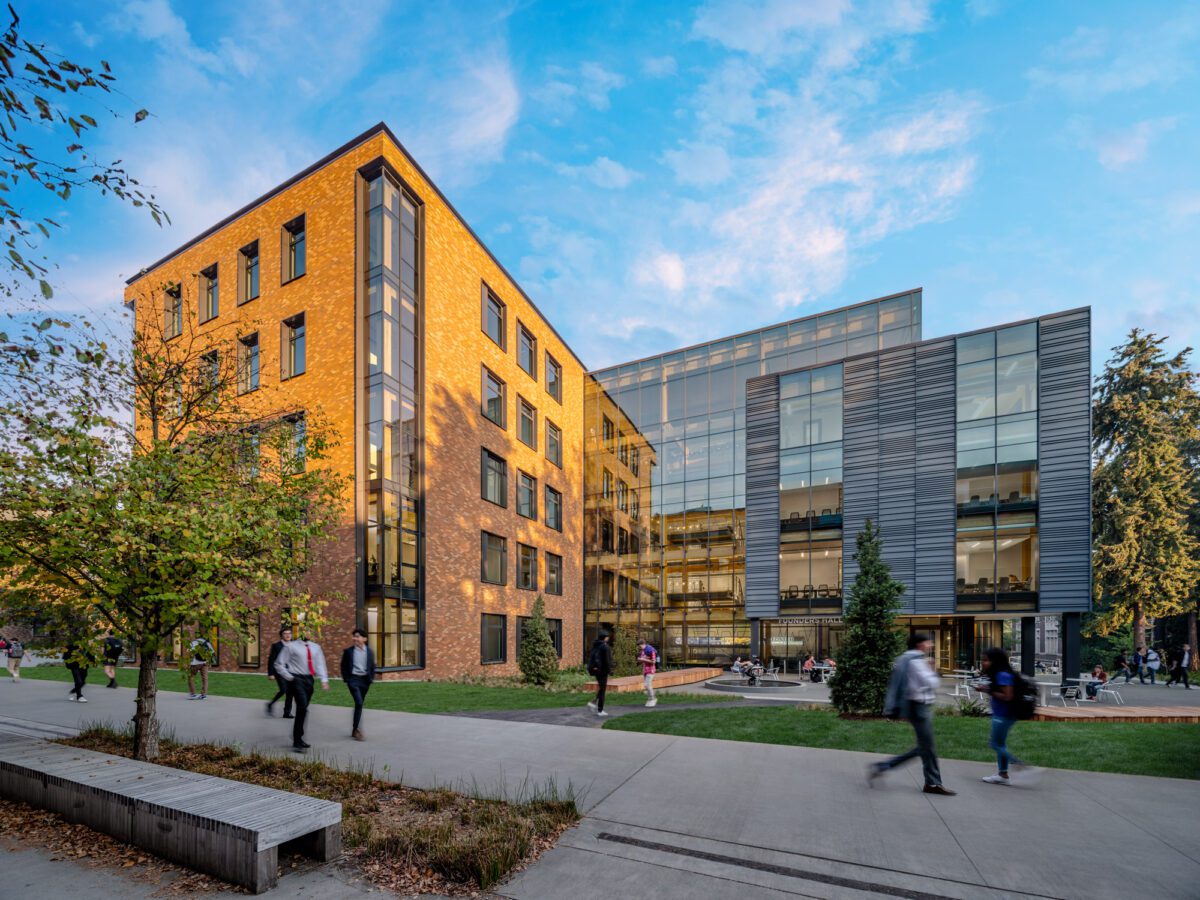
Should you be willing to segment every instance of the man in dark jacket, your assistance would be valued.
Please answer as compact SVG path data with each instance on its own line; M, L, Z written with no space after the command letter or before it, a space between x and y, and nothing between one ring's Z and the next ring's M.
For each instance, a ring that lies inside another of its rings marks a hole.
M593 645L589 655L588 672L597 680L598 690L595 698L587 704L589 708L595 710L598 716L605 718L608 714L603 710L608 679L613 669L613 663L610 634L602 630Z
M365 739L360 727L363 707L367 693L375 678L375 658L373 650L367 643L367 634L362 628L355 628L352 632L352 645L343 651L340 668L342 677L348 688L354 702L352 737L360 742Z
M267 677L275 679L277 686L277 692L274 696L266 705L266 712L268 716L273 716L273 706L282 696L284 699L284 711L283 718L287 719L292 718L292 698L287 689L287 683L275 669L275 663L286 642L290 642L292 638L292 629L288 626L284 626L279 633L281 639L271 646L267 666Z

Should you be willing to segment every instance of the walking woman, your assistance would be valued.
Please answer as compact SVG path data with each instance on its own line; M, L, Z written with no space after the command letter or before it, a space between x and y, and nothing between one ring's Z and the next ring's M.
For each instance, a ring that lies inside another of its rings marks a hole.
M1008 655L998 647L987 650L982 665L984 677L988 680L986 691L991 695L992 717L989 745L996 754L998 770L996 774L987 776L982 779L986 784L1011 785L1010 766L1015 766L1027 771L1026 765L1007 749L1008 735L1017 720L1012 706L1019 681L1017 674L1013 671Z

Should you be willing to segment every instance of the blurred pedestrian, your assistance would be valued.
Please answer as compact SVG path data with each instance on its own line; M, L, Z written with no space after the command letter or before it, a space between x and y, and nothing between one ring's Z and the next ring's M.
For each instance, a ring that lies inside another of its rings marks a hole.
M1151 647L1145 649L1145 669L1149 672L1150 680L1150 684L1154 686L1157 673L1161 666L1161 656L1155 648Z
M352 631L352 645L343 651L340 669L343 680L348 688L354 703L352 726L352 737L361 742L365 738L360 727L365 698L376 675L375 656L373 650L367 643L367 635L364 629L355 627Z
M930 665L926 655L934 648L931 635L917 632L910 635L907 651L895 659L887 690L884 711L890 718L906 718L914 729L917 745L905 753L871 765L868 770L868 783L873 784L875 780L886 772L919 756L922 762L925 793L954 796L956 792L945 788L942 782L934 743L933 708L940 680Z
M1177 683L1182 683L1186 689L1191 689L1189 681L1189 669L1192 658L1190 644L1184 644L1173 656L1170 678L1165 686L1169 687Z
M110 632L106 637L103 643L103 671L108 679L107 688L114 689L118 687L116 680L115 671L124 649L122 640Z
M1125 682L1127 685L1135 673L1131 667L1125 651L1119 651L1115 659L1111 679L1114 680L1122 675L1125 675Z
M982 665L983 674L987 681L987 690L991 698L992 716L989 746L997 755L997 773L983 778L984 783L1003 785L1011 785L1010 766L1026 769L1028 767L1007 749L1007 737L1017 719L1016 704L1016 691L1023 688L1020 677L1013 670L1007 653L998 648L990 648L986 652ZM1107 679L1102 667L1097 665L1100 675Z
M325 657L319 644L302 635L300 639L286 643L276 659L275 669L286 681L295 712L292 734L293 738L293 749L297 752L303 752L311 747L303 740L308 710L315 687L314 679L320 678L322 689L327 691L329 687Z
M13 638L8 640L5 652L7 657L7 669L14 683L20 682L20 666L24 653L24 649L20 639Z
M71 674L74 688L68 693L68 699L77 702L88 702L83 695L83 687L86 682L88 671L90 665L86 649L73 642L69 642L64 650L64 659L66 667Z
M611 636L607 631L601 630L590 651L587 668L588 673L596 679L598 688L595 698L587 703L588 707L596 711L598 717L607 717L608 713L604 712L604 704L608 679L612 671L613 663L611 644Z
M283 718L288 719L293 718L292 709L292 698L288 691L287 683L281 675L276 671L275 664L284 646L293 639L293 633L290 626L283 626L279 633L280 640L273 643L270 649L267 665L267 677L275 679L277 687L277 693L266 704L266 715L273 716L273 706L280 698L284 698L284 705Z
M187 683L190 700L203 700L207 698L208 678L208 668L215 655L213 645L202 635L192 640L189 646L191 657L187 672ZM195 691L195 680L198 675L201 683L201 691L198 695Z
M638 654L637 660L643 666L643 681L647 699L645 707L656 707L657 700L653 685L653 679L656 672L658 657L657 650L644 639L638 639Z

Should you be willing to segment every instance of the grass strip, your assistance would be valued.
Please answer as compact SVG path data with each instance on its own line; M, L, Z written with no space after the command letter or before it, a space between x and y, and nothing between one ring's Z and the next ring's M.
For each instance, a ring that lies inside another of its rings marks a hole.
M1009 749L1028 764L1077 770L1200 780L1200 725L1185 723L1036 722L1018 722L1009 738ZM914 745L912 730L908 723L871 719L843 719L832 711L785 707L722 708L663 711L655 715L622 716L605 723L605 729L887 754L898 754ZM940 715L934 719L938 755L943 758L995 763L995 755L988 747L990 719Z

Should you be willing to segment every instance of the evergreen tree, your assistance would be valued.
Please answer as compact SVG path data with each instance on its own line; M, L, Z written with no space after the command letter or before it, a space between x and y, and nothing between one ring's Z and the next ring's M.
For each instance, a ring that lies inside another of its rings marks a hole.
M1189 348L1169 359L1161 348L1166 339L1134 328L1125 344L1116 348L1095 386L1093 408L1093 533L1097 612L1088 624L1091 632L1105 635L1131 622L1135 644L1143 644L1149 618L1181 613L1192 604L1200 573L1200 542L1197 538L1197 450L1200 446L1200 399L1196 391L1196 374L1188 369Z
M535 602L530 619L526 623L522 634L518 659L518 667L525 680L538 685L543 685L553 681L558 677L558 656L546 622L543 597L539 594Z
M612 648L613 666L612 677L621 677L642 674L641 664L637 662L638 651L637 646L638 632L629 626L619 625L613 631Z
M902 639L895 626L895 619L904 585L892 578L889 567L881 558L881 541L878 527L868 518L865 528L857 535L855 557L859 570L852 585L845 615L846 636L839 655L837 672L831 680L831 702L841 712L857 712L878 715L882 713L893 660L902 651Z

